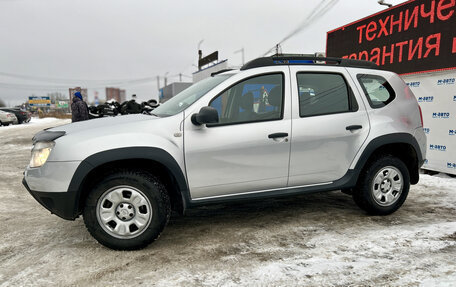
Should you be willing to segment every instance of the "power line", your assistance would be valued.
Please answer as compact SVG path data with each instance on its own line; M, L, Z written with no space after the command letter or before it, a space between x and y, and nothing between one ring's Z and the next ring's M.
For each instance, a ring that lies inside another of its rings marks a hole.
M126 82L142 80L148 79L152 79L155 77L147 77L132 79L117 79L113 80L107 79L102 80L100 79L96 80L92 79L74 79L56 78L48 77L34 76L18 74L2 72L0 72L0 76L1 75L14 78L32 80L40 81L55 82Z
M306 19L294 30L290 33L278 43L279 45L300 32L313 22L315 18L321 17L322 16L334 6L338 1L339 0L331 0L325 4L325 0L318 5L314 9Z
M46 77L25 75L4 72L0 72L0 76L2 76L16 79L36 82L47 85L15 83L10 83L0 82L0 88L6 88L13 89L13 88L29 90L61 90L66 89L70 86L83 86L87 88L97 89L101 89L107 86L136 86L150 83L154 86L157 76L132 79L103 80L83 79L70 79ZM172 75L168 77L183 77L192 79L192 76L186 75L181 73L179 74Z
M324 0L318 4L302 22L301 22L299 26L292 31L274 46L261 56L263 56L263 57L280 47L280 45L306 28L313 23L315 19L317 19L325 14L335 6L339 0Z
M76 85L44 85L24 84L10 83L0 82L0 88L10 89L31 90L38 90L42 91L51 90L68 90L69 87L74 86L78 86ZM151 83L150 84L154 85L155 83L149 81L145 81L139 82L140 81L133 83L124 83L120 86L125 87L138 86ZM85 88L96 89L103 89L110 85L103 85L97 84L99 85L79 85Z
M89 80L77 79L49 78L45 77L24 75L0 72L0 76L4 76L6 77L13 78L21 80L25 80L44 83L49 83L53 85L53 86L58 85L82 85L80 84L87 85L115 85L132 84L146 82L152 82L156 77L149 77L134 79L128 79L106 80Z

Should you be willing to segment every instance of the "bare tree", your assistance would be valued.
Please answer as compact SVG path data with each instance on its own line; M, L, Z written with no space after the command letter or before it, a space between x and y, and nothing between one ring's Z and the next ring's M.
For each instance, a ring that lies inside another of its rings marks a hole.
M5 105L4 101L0 99L0 107L5 107Z

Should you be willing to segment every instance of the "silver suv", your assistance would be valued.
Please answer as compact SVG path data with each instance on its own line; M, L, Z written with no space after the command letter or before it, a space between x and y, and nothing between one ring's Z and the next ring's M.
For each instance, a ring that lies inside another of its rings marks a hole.
M396 73L379 70L370 62L330 58L315 58L285 55L255 59L238 70L223 71L195 84L157 108L154 115L132 115L79 122L46 130L35 135L31 161L25 172L23 183L32 196L51 212L65 219L72 220L82 214L88 230L101 244L114 249L140 249L157 239L169 220L172 209L183 214L186 209L200 205L241 200L249 200L324 191L339 190L352 194L356 204L370 214L385 215L396 211L405 201L411 184L416 184L419 179L419 168L425 159L426 141L418 104L411 91Z

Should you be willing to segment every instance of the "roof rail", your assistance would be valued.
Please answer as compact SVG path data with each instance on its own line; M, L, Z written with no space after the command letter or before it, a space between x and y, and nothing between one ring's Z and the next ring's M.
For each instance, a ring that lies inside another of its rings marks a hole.
M319 57L304 55L297 55L293 54L289 55L284 54L280 55L274 55L274 56L258 58L250 61L241 67L240 70L245 70L260 67L282 65L329 65L333 66L354 67L358 68L379 69L379 66L372 62L363 60L357 60L341 58L327 57Z
M211 77L213 77L218 74L224 73L225 72L234 70L235 69L228 68L226 69L224 69L214 72L211 73Z

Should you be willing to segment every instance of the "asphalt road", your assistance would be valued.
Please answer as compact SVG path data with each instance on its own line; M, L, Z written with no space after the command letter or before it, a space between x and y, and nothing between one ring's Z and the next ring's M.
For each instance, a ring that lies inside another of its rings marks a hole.
M0 127L0 257L0 286L85 286L89 285L104 286L138 285L155 286L354 286L454 286L456 279L456 179L444 175L436 176L422 175L420 183L412 187L408 198L403 207L393 215L382 217L368 216L356 206L350 197L338 191L276 200L266 200L234 205L218 205L191 210L186 217L173 216L160 239L143 250L131 252L112 251L98 244L88 233L81 218L74 221L66 221L51 214L37 203L21 184L22 173L29 160L32 135L41 129L65 123L61 120L33 122L23 127Z

